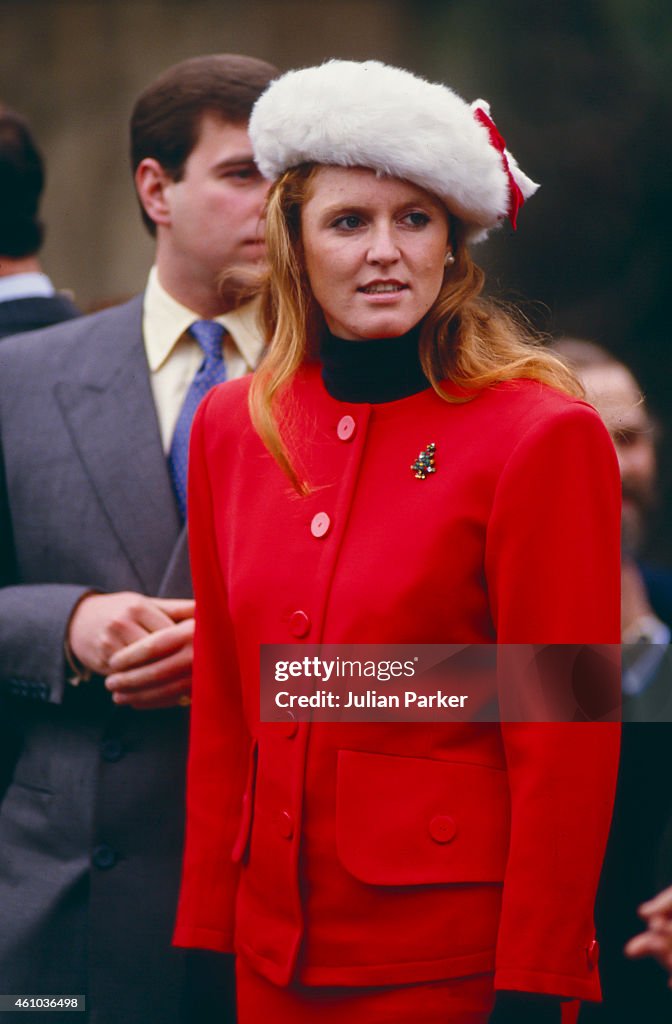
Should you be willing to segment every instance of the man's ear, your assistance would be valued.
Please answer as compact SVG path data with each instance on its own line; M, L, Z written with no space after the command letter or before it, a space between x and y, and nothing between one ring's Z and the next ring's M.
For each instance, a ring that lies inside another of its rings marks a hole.
M153 158L144 158L137 166L134 177L138 197L148 217L157 225L170 225L170 205L168 199L167 190L174 182L157 160Z

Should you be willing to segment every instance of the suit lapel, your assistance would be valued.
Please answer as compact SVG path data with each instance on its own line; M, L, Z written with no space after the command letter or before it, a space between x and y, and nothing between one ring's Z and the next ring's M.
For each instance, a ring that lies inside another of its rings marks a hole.
M171 557L157 591L157 597L193 597L193 591L190 570L187 532L186 527L181 531L172 553Z
M142 300L140 296L124 306L108 311L92 323L83 357L75 376L62 379L55 385L55 394L74 445L112 529L147 592L156 594L181 533L175 501L162 447L142 338Z

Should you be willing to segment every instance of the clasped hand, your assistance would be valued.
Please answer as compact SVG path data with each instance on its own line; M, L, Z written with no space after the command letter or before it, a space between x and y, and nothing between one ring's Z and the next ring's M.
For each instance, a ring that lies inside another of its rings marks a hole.
M194 615L195 606L193 600L152 598L131 591L111 594L91 594L85 597L75 609L68 631L68 644L75 658L90 671L106 677L105 684L116 704L130 706L137 709L152 709L169 707L182 702L190 694L193 653Z

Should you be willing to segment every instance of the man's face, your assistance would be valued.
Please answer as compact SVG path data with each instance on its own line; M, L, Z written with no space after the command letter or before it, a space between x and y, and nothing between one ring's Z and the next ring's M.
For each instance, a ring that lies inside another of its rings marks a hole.
M197 288L212 288L222 272L258 263L264 256L262 209L269 185L260 175L254 163L246 126L228 123L210 115L204 115L198 140L187 160L181 180L165 184L164 195L167 207L167 221L162 240L173 272L182 276L183 284L192 283Z
M581 374L587 398L597 409L609 431L615 446L621 471L623 502L622 523L624 552L636 555L644 540L647 515L655 502L656 464L653 427L636 381L625 367L617 363L583 370Z

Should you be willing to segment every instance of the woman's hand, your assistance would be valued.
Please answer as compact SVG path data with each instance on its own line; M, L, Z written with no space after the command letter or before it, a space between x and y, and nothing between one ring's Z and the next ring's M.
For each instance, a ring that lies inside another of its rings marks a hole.
M672 988L672 887L669 887L638 908L638 912L647 924L646 930L629 941L625 948L626 955L633 958L653 956L670 975L669 984Z

